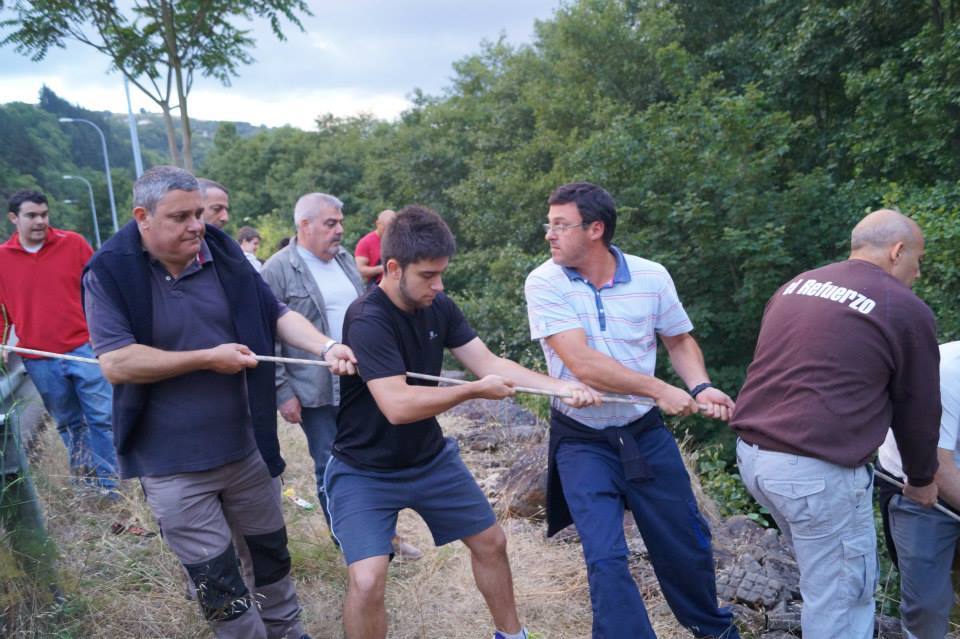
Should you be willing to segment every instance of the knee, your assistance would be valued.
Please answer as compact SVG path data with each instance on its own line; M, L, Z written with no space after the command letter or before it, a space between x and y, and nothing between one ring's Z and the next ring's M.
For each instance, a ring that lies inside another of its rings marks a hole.
M506 536L499 524L495 524L485 531L475 536L468 545L473 555L479 560L506 557L507 551L507 541Z
M287 536L285 526L276 531L261 535L245 535L244 539L249 549L253 566L254 581L256 586L265 586L276 582L288 575L290 571L291 563L289 552L287 546Z
M218 556L208 561L196 564L185 564L185 568L196 586L198 601L206 619L212 621L230 621L244 614L252 606L249 594L240 574L234 548L231 543L225 551Z
M386 565L382 569L378 566L358 567L351 566L349 573L349 589L351 594L365 601L382 601L385 595Z

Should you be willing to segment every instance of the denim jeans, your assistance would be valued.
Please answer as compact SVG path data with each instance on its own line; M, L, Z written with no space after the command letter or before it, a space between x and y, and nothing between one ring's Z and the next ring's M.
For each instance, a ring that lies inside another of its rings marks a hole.
M953 558L960 540L960 524L945 514L931 508L925 508L901 494L891 498L888 508L891 530L897 550L901 580L901 615L904 634L907 639L941 639L946 636L954 597L951 576Z
M871 467L846 468L815 458L763 450L739 439L737 446L737 462L744 484L757 501L768 509L787 540L793 547L800 572L800 590L803 601L801 624L804 639L872 639L874 627L874 593L879 577L872 500L873 475Z
M71 471L75 474L93 481L100 488L115 489L117 485L117 466L111 421L112 407L112 388L102 375L99 366L94 364L55 359L23 359L28 374L41 396L45 407L57 423L58 432L68 451ZM84 345L67 354L85 357L95 357L89 345Z
M331 454L332 446L337 430L336 421L337 407L328 405L319 407L301 407L301 427L306 435L309 451L314 463L318 499L329 528L330 520L327 503L327 497L324 486L324 476L327 464Z
M563 492L580 536L585 560L593 612L592 639L655 639L638 587L630 572L623 523L624 507L628 504L649 551L649 556L664 595L677 620L697 637L739 639L730 609L717 606L715 574L709 527L699 511L675 440L665 428L657 428L636 434L636 441L647 460L654 478L648 481L627 480L619 454L607 442L563 441L555 454Z

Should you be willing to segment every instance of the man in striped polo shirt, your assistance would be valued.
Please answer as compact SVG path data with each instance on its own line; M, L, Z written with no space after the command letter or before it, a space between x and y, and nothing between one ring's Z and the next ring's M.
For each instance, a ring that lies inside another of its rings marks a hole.
M699 637L739 638L730 610L718 609L709 526L699 512L676 442L665 427L661 414L688 415L698 411L698 401L707 416L727 421L735 403L710 384L701 350L690 333L693 327L682 306L668 272L660 264L627 254L611 244L616 224L616 209L612 197L601 187L586 182L563 185L551 193L545 231L552 258L529 274L525 288L532 338L540 340L551 377L580 382L599 390L651 398L657 405L611 403L577 409L554 401L551 411L550 466L548 489L548 536L575 522L582 542L594 614L593 638L655 638L637 586L629 573L623 523L624 506L631 508L664 594L679 622ZM664 343L674 368L690 390L680 389L654 377L658 334Z

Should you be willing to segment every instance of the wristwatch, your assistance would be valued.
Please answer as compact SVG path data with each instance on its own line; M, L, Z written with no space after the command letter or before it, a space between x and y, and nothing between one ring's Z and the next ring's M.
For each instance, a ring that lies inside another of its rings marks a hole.
M331 339L324 344L321 354L321 358L325 358L328 352L336 345L341 343L333 339Z
M704 382L699 384L690 390L690 395L694 398L703 391L709 388L714 388L713 384L709 382Z

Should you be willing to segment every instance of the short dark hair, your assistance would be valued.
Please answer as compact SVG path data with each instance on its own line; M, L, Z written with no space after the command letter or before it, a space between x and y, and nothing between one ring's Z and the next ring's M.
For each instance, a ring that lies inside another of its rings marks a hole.
M9 200L8 211L19 216L21 204L28 201L38 204L48 204L48 199L43 193L33 190L21 190L14 193Z
M574 182L557 187L548 198L548 205L560 205L570 203L575 203L584 223L599 221L604 224L603 242L608 246L611 244L616 226L616 207L612 196L604 189L594 184L587 182Z
M262 239L260 234L255 228L248 226L243 226L238 230L236 238L238 243L248 242L254 239Z
M167 165L158 165L149 169L136 180L133 187L133 208L143 208L151 215L155 215L157 204L166 194L174 190L180 190L189 192L198 191L199 187L197 180L192 174L179 167Z
M381 259L384 264L390 259L395 259L402 268L424 259L435 259L452 256L456 249L455 239L447 224L440 215L431 209L420 205L409 205L400 210L395 219L388 225L381 242Z

